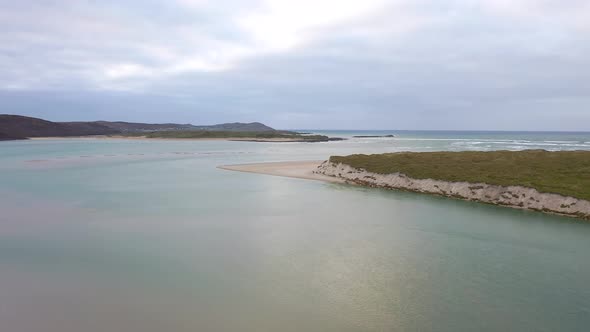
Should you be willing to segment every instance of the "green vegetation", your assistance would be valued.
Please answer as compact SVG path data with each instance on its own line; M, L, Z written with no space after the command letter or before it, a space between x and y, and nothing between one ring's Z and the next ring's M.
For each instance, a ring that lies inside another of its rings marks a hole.
M321 135L302 135L297 133L281 132L276 131L254 132L246 131L242 132L238 131L205 131L207 130L189 131L184 130L180 131L159 131L138 133L138 132L125 134L128 136L144 136L148 138L164 138L187 139L210 138L225 138L248 139L256 140L277 139L293 140L307 142L318 142L331 140L329 137Z
M401 173L415 179L424 179L428 178L437 180L457 182L485 183L495 185L507 186L516 185L534 188L541 192L554 193L590 200L590 151L564 151L552 152L541 150L527 150L523 151L461 152L424 152L416 153L410 152L369 155L331 156L330 161L336 163L342 163L371 172L380 174Z

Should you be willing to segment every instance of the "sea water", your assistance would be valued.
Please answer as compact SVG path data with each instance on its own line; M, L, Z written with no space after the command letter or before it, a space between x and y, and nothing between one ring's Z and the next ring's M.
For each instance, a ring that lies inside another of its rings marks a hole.
M590 133L400 132L320 131L329 135L348 137L347 141L320 143L255 143L243 142L78 139L0 142L0 330L9 332L188 331L587 331L590 327L590 223L574 219L424 195L221 170L218 165L269 161L322 160L332 155L410 151L528 149L567 150L590 150ZM395 134L395 138L355 138L351 136Z

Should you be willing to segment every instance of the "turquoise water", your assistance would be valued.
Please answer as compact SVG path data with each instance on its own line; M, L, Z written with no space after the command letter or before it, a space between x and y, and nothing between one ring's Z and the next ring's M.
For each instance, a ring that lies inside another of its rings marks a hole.
M518 149L529 148L590 150L590 134L528 133L393 132L395 139L361 139L324 143L259 143L208 141L55 140L0 143L0 329L13 332L60 331L468 331L587 331L590 324L590 259L590 224L579 220L409 193L388 191L220 170L215 167L224 164L270 161L324 159L333 154L368 153L401 151ZM339 131L329 133L348 137L367 133Z

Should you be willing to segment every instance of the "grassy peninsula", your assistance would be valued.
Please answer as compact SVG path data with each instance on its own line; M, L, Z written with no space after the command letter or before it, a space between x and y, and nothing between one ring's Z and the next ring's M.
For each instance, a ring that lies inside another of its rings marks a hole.
M125 135L131 137L136 137L140 136L148 138L181 139L231 139L253 141L268 141L305 142L323 142L337 139L322 135L305 135L294 132L278 131L266 131L262 132L254 131L220 131L198 130L182 131L160 131L137 133L129 133Z
M409 177L416 179L429 179L454 182L484 183L492 185L509 186L520 186L534 188L540 192L560 194L590 201L590 151L562 151L552 152L541 150L524 150L526 151L458 152L410 152L367 155L361 154L346 156L330 156L330 162L344 164L370 172L380 174L402 173Z

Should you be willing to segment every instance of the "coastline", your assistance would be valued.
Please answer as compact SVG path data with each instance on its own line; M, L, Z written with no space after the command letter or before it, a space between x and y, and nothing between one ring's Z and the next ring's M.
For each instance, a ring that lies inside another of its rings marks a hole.
M521 209L590 220L590 201L556 194L539 192L535 189L521 186L510 186L506 187L481 183L453 182L428 179L413 179L401 174L382 174L372 173L343 164L335 164L328 161L297 161L295 162L275 162L248 164L217 166L221 169L235 171L270 175L355 185L394 190L408 191L494 205L511 208Z
M153 140L176 141L231 141L254 142L270 142L283 143L306 142L305 140L299 139L271 138L262 139L246 138L235 137L213 138L215 137L207 138L149 138L145 136L133 136L111 135L92 135L86 136L42 137L30 137L29 140L92 140L96 139L103 140Z

